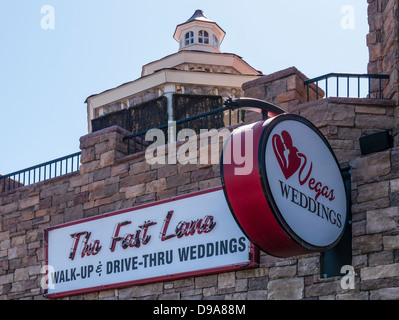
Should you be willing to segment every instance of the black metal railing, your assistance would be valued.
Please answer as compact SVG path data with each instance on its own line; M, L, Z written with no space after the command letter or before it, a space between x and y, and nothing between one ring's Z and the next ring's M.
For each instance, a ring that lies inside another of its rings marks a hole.
M152 143L145 140L145 136L149 130L156 129L163 131L165 139L165 144L172 142L171 140L177 141L179 131L183 129L192 129L197 134L199 134L201 129L219 129L234 124L239 123L243 121L242 116L240 120L240 110L233 110L226 106L211 111L179 120L171 124L167 124L129 135L123 138L123 141L127 142L127 149L128 154L135 154L133 153L144 151L149 144ZM172 135L173 139L169 139L170 135Z
M41 164L5 175L0 177L0 193L15 189L21 187L34 184L43 181L47 180L79 170L80 165L81 151L73 154L66 156Z
M319 83L324 83L323 89L325 94L325 98L329 98L329 93L334 92L336 97L358 97L356 98L365 97L372 98L372 93L375 93L375 98L383 98L383 79L389 80L389 75L381 74L364 74L342 73L330 73L315 78L304 81L304 85L306 86L307 94L307 101L310 101L310 86L313 82L316 86L315 92L316 100L320 99L320 93L319 95L320 88ZM346 94L342 95L342 80L344 81L344 85L346 88ZM377 86L374 85L375 90L372 89L372 81L378 81ZM367 88L361 87L362 81L363 78L366 83ZM329 78L336 78L336 81L329 83ZM358 84L353 86L353 82ZM349 81L354 78L355 81Z

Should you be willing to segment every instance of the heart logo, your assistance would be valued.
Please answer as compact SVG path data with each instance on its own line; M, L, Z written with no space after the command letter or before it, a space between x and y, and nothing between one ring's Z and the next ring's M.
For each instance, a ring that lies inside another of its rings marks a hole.
M284 175L286 179L289 179L299 168L301 164L301 159L298 154L298 150L293 144L292 139L289 133L285 130L281 132L281 136L277 134L274 135L272 139L273 149L279 164Z

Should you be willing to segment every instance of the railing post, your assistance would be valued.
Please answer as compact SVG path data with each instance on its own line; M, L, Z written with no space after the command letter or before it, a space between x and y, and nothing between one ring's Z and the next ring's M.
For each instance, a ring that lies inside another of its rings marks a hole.
M325 93L325 97L328 98L328 78L325 79L326 83L326 88L325 86L326 90Z
M350 91L350 78L351 77L347 76L347 96L349 99Z
M371 97L371 79L369 76L368 81L368 95L370 99Z

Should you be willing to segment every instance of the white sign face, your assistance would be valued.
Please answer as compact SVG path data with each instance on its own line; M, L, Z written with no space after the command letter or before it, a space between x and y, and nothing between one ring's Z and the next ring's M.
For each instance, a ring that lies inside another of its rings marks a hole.
M319 247L325 247L334 243L342 234L346 219L346 197L345 188L340 170L334 156L328 146L315 131L303 122L291 120L286 120L278 123L269 134L265 151L265 161L267 180L272 197L283 220L282 220L295 235L312 246Z
M47 232L48 297L57 297L91 291L97 291L117 287L174 279L186 275L203 274L246 266L252 266L254 254L250 255L250 243L240 230L230 212L221 188L197 193L170 200L108 214L51 228Z

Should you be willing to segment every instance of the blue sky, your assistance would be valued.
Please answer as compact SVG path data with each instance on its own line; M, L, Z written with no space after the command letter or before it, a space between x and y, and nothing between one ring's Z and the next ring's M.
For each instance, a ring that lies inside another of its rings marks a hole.
M184 0L139 0L0 0L0 143L1 147L0 174L6 174L79 151L79 138L87 133L87 113L84 101L87 97L140 77L142 65L161 58L178 50L178 43L172 38L176 25L186 21L197 9L202 9L208 18L217 22L227 33L220 49L224 52L236 53L255 68L266 74L294 66L310 78L332 72L366 73L368 57L366 40L367 28L367 0L284 0L280 1L264 0L204 0L200 1ZM43 29L41 22L46 15L40 11L46 4L54 7L54 29ZM343 28L342 23L348 16L340 11L346 6L354 8L353 28Z

